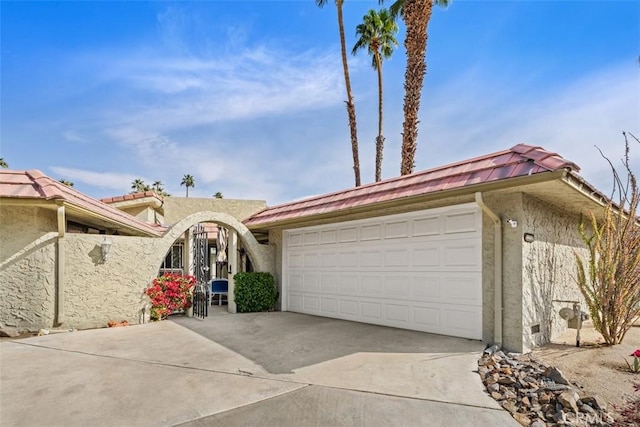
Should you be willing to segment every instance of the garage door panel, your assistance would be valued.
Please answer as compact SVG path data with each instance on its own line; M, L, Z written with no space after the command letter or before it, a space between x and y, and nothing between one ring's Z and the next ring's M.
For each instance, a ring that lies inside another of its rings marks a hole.
M318 267L320 264L320 255L317 253L305 253L303 259L303 267L306 268L311 268Z
M409 289L410 289L409 283L410 277L406 276L405 277L399 276L386 276L384 280L384 294L386 298L407 299L410 295Z
M439 267L441 264L440 247L436 243L431 245L422 245L413 249L412 254L412 265L415 267Z
M470 241L468 242L460 242L445 244L443 252L444 252L444 267L458 267L463 266L480 268L481 255L479 242Z
M408 238L410 233L409 228L409 221L407 220L402 221L386 222L384 225L384 235L385 239L393 239Z
M443 323L445 326L445 333L456 336L460 336L478 339L482 339L482 332L481 327L476 326L482 324L482 312L481 308L473 309L462 307L448 309L443 311Z
M457 213L444 215L444 234L453 233L466 233L479 231L478 216L478 211L473 212Z
M287 299L289 309L292 311L301 312L305 312L304 310L303 303L303 299L302 295L296 294L292 292L290 292Z
M323 274L321 281L321 288L323 293L337 293L338 289L339 276L337 275Z
M361 304L361 312L362 316L366 318L370 321L381 321L382 317L383 305L379 303L363 301L359 304Z
M311 227L297 230L286 230L284 234L283 296L288 310L292 311L476 339L481 339L482 323L482 276L481 213L477 206L470 204L357 221Z
M354 251L340 251L338 261L340 267L358 267L358 252Z
M384 267L408 267L410 263L409 258L410 253L409 249L400 247L400 248L393 247L384 251Z
M300 268L304 267L304 255L300 253L290 253L288 257L288 264L290 268Z
M293 233L289 235L288 240L288 245L289 247L293 247L302 246L303 238L303 233Z
M321 292L321 275L317 274L305 274L303 277L303 285L302 289L307 292Z
M414 237L432 236L436 236L441 234L440 216L432 216L430 217L420 218L412 220L413 232Z
M339 308L340 306L340 313L345 315L352 316L359 316L360 312L359 307L361 302L357 300L340 299Z
M338 232L336 229L331 229L329 230L325 230L320 233L320 243L324 245L329 244L334 244L337 242L337 238Z
M365 268L369 267L378 268L382 265L382 254L381 250L377 249L378 250L363 250L361 253L361 267L365 267Z
M321 298L321 312L326 314L337 313L338 305L338 300L335 298L323 298L325 297Z
M441 309L438 307L434 307L418 306L413 308L413 315L414 323L420 327L424 330L429 331L436 331L440 329L440 315Z
M339 229L339 234L338 232L339 239L339 243L349 243L356 242L357 240L357 228L355 227L350 227L346 228L343 228Z
M303 294L303 309L306 310L313 312L320 312L320 297L316 295L307 294Z
M409 318L410 308L408 304L386 304L386 319L390 321L390 322L399 323L407 325L409 324Z
M360 241L371 241L380 240L382 236L381 232L382 226L380 224L376 224L372 225L366 225L361 227L361 236Z
M468 277L454 277L447 277L446 281L442 287L442 295L444 302L450 302L454 301L460 303L466 303L472 305L481 305L482 301L481 282L480 284L478 278L470 276Z
M303 275L301 274L289 274L288 278L289 288L292 291L302 291L303 289Z
M338 254L334 252L323 252L320 256L320 263L321 267L326 268L334 268L338 266Z
M367 275L361 277L361 281L362 293L364 297L381 297L383 294L383 288L382 283L383 281L381 276L365 276Z
M341 275L339 281L339 293L343 295L356 295L360 294L359 276L355 275Z
M440 300L441 296L441 280L439 276L419 276L417 277L412 277L411 296L418 300L435 302Z

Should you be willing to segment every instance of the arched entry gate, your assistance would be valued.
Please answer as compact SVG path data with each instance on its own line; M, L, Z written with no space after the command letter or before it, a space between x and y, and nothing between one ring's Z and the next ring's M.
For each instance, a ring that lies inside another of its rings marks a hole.
M202 224L198 224L193 227L192 238L193 261L192 270L196 281L196 285L193 294L193 316L203 318L208 315L209 301L209 296L210 290L208 285L210 277L209 272L209 261L207 239L209 235Z

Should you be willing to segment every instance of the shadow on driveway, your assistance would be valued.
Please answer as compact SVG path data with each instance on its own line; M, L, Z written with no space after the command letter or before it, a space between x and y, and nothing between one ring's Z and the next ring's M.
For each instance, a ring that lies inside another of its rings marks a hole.
M213 314L203 320L195 318L179 317L169 318L174 322L242 355L260 365L271 374L283 374L290 373L294 370L356 353L449 353L479 353L484 347L480 341L347 321L287 312L269 312L271 313Z

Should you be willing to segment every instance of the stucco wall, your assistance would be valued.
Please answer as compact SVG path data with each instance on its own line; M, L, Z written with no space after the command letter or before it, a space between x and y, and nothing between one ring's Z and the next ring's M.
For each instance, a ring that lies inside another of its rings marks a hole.
M107 260L102 262L101 247L102 235L68 234L64 239L65 248L64 281L64 316L61 323L66 327L74 327L79 329L105 327L109 320L121 321L126 320L132 323L139 323L143 308L147 301L143 293L157 274L163 255L159 251L159 244L162 239L124 236L109 236L113 243Z
M503 330L502 339L502 346L509 351L522 351L522 306L521 302L522 294L522 242L520 232L523 215L523 193L489 193L484 195L484 200L487 206L501 219L502 241L502 293L503 305L502 326ZM483 290L486 297L483 301L484 315L483 320L490 324L491 328L484 331L490 335L485 337L486 342L493 343L495 279L494 248L494 228L492 222L487 217L484 222L483 235ZM520 224L514 229L507 223L507 219L514 219Z
M567 329L567 322L559 317L558 312L561 307L571 307L571 304L557 302L553 300L573 300L582 302L582 310L587 311L581 294L575 280L576 272L575 253L586 255L587 251L578 233L579 217L525 195L524 206L525 219L521 232L533 233L536 240L532 243L523 243L522 259L523 265L523 344L525 351L549 341ZM531 329L535 324L540 326L540 333L533 333Z
M104 327L109 320L126 320L132 323L139 323L142 317L142 308L148 303L143 293L155 277L167 251L175 241L191 226L201 222L217 222L234 229L238 230L238 238L247 250L257 270L273 272L275 254L272 246L258 244L248 230L236 219L228 215L215 212L200 212L181 220L161 238L118 236L108 236L113 241L107 261L102 261L100 244L102 240L102 235L68 234L65 238L65 261L64 305L65 309L63 323L65 327L87 328Z
M199 212L210 211L227 214L239 220L244 220L254 213L266 207L266 202L261 200L247 200L227 199L205 198L164 197L164 218L165 224L173 224L188 216Z
M15 327L21 330L34 330L51 327L54 321L55 287L55 269L57 233L53 231L56 227L55 212L36 207L0 206L0 324Z

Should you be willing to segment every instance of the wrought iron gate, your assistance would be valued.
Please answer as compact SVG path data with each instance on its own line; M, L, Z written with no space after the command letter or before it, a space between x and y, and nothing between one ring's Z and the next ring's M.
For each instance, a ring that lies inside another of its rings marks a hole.
M196 285L193 294L193 312L194 316L202 318L208 316L209 300L209 296L210 290L208 286L209 276L209 268L207 232L202 224L198 224L193 228L192 235L193 263L193 270L196 281Z

